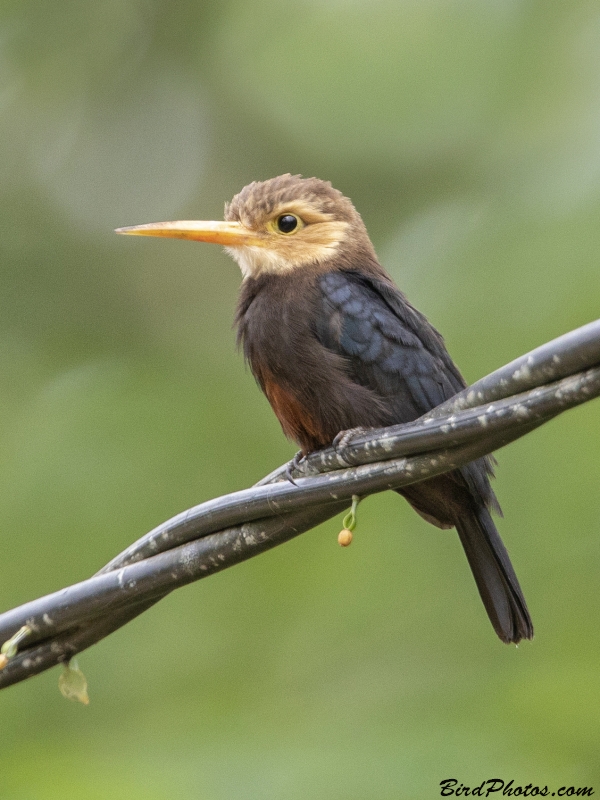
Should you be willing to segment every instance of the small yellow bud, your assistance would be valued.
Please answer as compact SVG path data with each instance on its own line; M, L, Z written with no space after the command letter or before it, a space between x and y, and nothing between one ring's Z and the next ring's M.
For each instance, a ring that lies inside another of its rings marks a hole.
M8 664L8 660L10 660L4 654L0 654L0 670L4 669L4 667Z
M347 547L352 543L353 537L352 531L346 528L343 528L338 535L338 544L343 547Z

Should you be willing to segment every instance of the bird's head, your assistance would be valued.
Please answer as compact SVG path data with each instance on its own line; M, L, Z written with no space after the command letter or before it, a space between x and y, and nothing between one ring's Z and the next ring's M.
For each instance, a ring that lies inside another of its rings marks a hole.
M257 277L266 273L285 273L295 269L317 265L330 268L332 263L340 263L361 258L374 259L375 255L363 222L350 200L325 181L286 174L263 182L254 182L243 188L225 207L225 220L216 222L182 221L149 224L117 229L118 233L181 238L222 244L239 265L244 277Z

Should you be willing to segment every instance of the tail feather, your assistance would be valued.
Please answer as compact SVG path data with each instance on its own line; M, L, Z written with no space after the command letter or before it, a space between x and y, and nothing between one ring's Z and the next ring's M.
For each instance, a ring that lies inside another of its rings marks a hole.
M484 507L480 507L467 514L463 512L455 524L483 602L491 622L499 638L506 643L517 643L523 639L531 639L533 635L533 626L524 597L507 552L488 510Z

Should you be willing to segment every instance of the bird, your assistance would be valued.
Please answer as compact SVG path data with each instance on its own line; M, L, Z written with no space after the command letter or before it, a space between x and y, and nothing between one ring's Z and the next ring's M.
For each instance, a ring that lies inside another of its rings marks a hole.
M243 275L235 317L239 344L257 382L267 398L286 436L297 443L304 455L331 445L342 432L411 422L465 388L467 384L447 351L443 338L422 313L411 304L379 262L364 223L354 204L328 181L288 174L248 184L225 207L224 221L178 221L131 226L117 229L119 233L189 239L223 245L239 266ZM489 481L493 474L491 458L483 457L453 471L397 490L423 519L442 529L456 528L484 606L497 636L507 644L533 638L533 627L528 608L508 554L490 513L501 511Z

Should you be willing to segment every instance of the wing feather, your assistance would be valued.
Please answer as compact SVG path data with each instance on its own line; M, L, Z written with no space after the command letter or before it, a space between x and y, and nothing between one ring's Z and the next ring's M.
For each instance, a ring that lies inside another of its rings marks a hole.
M323 306L315 333L323 346L346 359L350 379L373 392L387 404L392 419L399 423L412 421L465 388L466 383L447 351L442 337L421 313L415 309L392 282L356 271L344 270L323 274L319 280ZM493 474L492 461L485 457L463 467L459 472L473 494L482 503L499 511L497 501L489 483L488 475Z
M387 399L392 406L395 419L400 423L414 419L450 397L466 385L448 355L441 337L422 315L416 311L393 285L354 271L339 271L325 274L320 279L323 307L317 336L324 346L347 359L352 379Z

